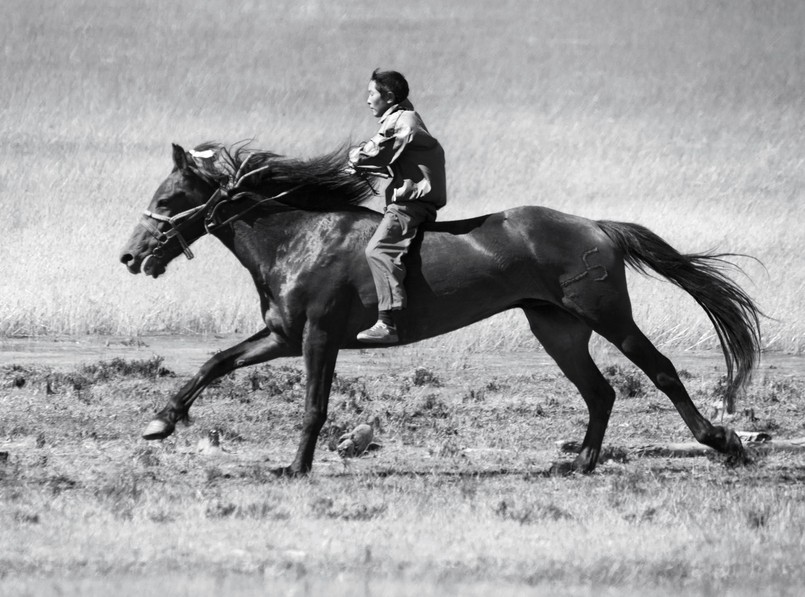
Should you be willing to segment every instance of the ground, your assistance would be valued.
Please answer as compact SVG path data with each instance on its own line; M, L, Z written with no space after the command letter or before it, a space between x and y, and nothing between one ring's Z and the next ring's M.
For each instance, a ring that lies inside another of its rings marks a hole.
M0 504L0 522L8 538L0 547L0 586L19 594L108 594L109 590L139 592L167 586L177 595L216 590L235 595L265 588L279 594L355 593L486 594L492 585L504 594L601 592L655 594L763 591L787 592L805 583L798 558L803 545L805 456L750 448L752 464L735 467L716 454L690 458L639 457L637 446L693 440L671 405L631 366L607 352L595 356L619 393L599 469L590 476L555 477L545 474L552 462L573 458L557 448L563 441L583 438L587 411L575 391L542 352L438 354L429 349L404 348L344 353L339 363L328 423L322 434L312 475L302 480L275 479L270 470L293 458L301 422L304 373L295 359L240 371L212 386L194 406L190 423L164 442L145 442L138 435L152 414L203 360L234 338L154 338L128 339L4 340L0 354ZM765 431L776 439L805 437L802 358L766 356L745 396L726 423L743 431ZM723 366L717 353L672 355L697 404L709 416L719 394ZM336 438L362 421L373 424L381 448L357 459L342 460L334 450ZM221 439L219 447L209 440L211 430Z

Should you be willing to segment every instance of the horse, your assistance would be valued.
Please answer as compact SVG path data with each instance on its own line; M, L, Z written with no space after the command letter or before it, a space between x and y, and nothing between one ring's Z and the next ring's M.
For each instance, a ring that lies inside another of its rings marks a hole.
M584 399L590 416L581 448L574 460L555 464L557 471L589 473L595 469L616 394L590 356L588 345L593 331L612 343L669 398L696 439L732 459L745 461L744 447L734 430L713 424L697 410L671 361L654 346L633 320L625 273L627 265L642 273L656 273L691 295L713 323L726 361L728 405L749 380L760 349L759 308L727 274L730 254L704 253L682 254L643 225L611 221L595 221L538 206L525 206L462 220L429 223L404 260L409 305L397 321L399 344L404 345L453 331L509 309L521 308L535 337ZM201 392L215 379L234 370L280 357L303 357L306 371L305 411L297 453L290 465L275 470L277 474L296 476L311 472L317 439L327 417L330 391L339 350L371 348L356 341L356 333L374 323L378 302L364 249L380 221L380 214L363 206L374 190L368 182L345 171L344 149L309 159L291 158L237 144L205 143L188 152L174 143L172 172L161 183L119 257L130 273L161 277L170 262L182 253L192 259L191 243L207 233L217 237L253 276L265 327L247 339L211 357L154 416L142 434L146 440L162 439L172 434Z

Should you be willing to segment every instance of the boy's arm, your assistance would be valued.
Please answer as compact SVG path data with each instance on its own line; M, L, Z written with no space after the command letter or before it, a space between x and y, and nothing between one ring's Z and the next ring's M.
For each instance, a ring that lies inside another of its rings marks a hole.
M407 115L403 113L398 120L393 129L386 131L385 136L379 133L363 145L352 149L349 156L350 166L354 169L375 175L387 177L392 177L391 166L414 139L415 133L408 120Z

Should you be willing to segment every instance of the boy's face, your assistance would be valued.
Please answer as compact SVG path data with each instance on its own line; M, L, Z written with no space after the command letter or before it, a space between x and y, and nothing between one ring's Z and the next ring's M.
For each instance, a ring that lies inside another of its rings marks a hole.
M369 82L367 104L375 117L380 117L393 105L394 99L394 95L388 92L384 93L376 87L376 82L372 80Z

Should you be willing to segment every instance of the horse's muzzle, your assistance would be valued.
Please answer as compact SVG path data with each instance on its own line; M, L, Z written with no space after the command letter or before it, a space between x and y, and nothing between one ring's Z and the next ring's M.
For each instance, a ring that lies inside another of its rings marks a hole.
M120 257L120 262L125 265L129 272L133 274L140 274L142 262L130 253L124 252Z
M148 254L142 259L128 252L124 252L119 259L126 267L130 273L135 274L143 273L144 275L156 278L166 272L166 266L158 257L153 254Z
M140 268L143 274L152 276L153 278L157 278L166 271L166 267L159 258L152 254L148 254L142 261Z

